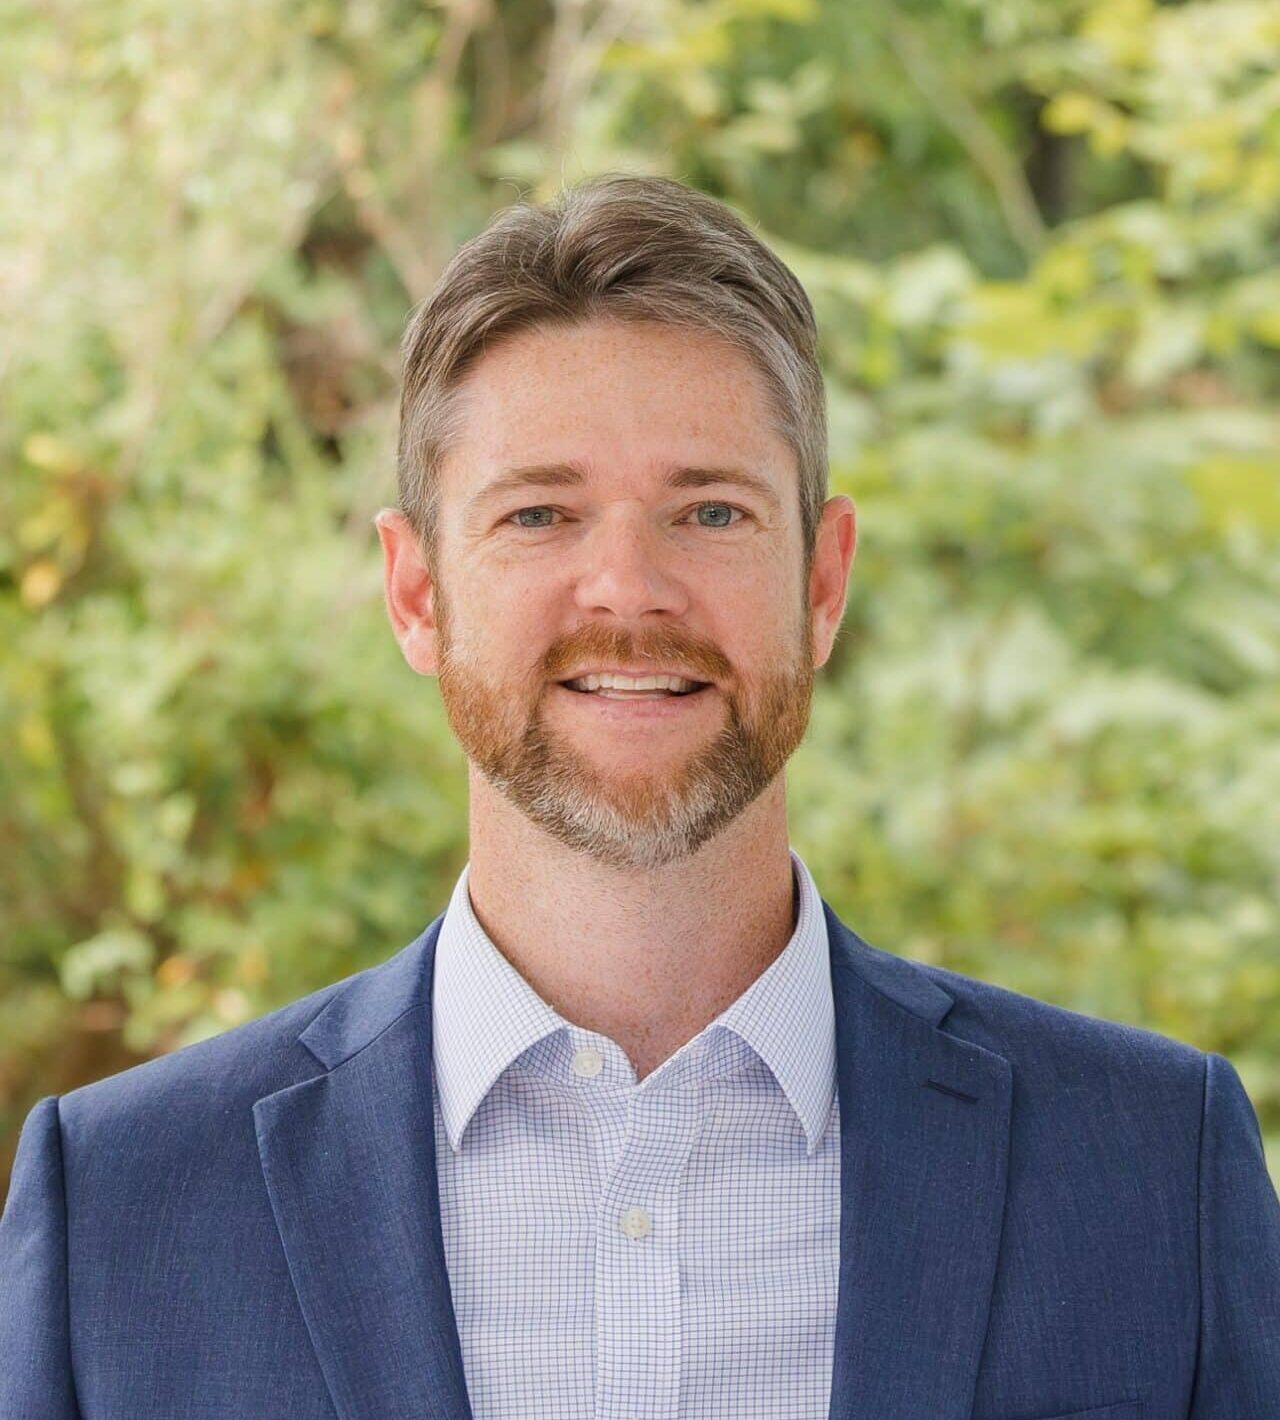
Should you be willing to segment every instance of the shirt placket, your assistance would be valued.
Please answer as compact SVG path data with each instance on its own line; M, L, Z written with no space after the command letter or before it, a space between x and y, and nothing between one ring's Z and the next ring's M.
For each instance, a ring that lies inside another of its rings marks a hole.
M625 1121L621 1146L606 1173L598 1207L594 1287L596 1339L596 1420L678 1420L681 1376L680 1201L687 1165L701 1126L698 1080L692 1060L685 1060L668 1078L651 1080L653 1088L634 1087L625 1094Z

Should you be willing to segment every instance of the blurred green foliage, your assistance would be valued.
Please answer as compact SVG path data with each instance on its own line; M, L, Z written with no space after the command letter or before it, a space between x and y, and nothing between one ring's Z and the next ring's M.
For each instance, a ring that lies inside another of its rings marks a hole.
M1241 1071L1280 1169L1280 20L1274 0L867 0L532 0L440 6L397 0L115 0L9 9L0 61L0 393L0 1164L33 1100L230 1027L393 953L439 912L466 856L466 770L431 683L404 666L385 620L373 512L393 500L398 336L452 251L499 207L604 168L671 173L741 210L807 284L823 331L831 414L832 488L856 498L861 534L844 631L820 680L809 737L788 769L794 840L836 911L876 945L1227 1054Z

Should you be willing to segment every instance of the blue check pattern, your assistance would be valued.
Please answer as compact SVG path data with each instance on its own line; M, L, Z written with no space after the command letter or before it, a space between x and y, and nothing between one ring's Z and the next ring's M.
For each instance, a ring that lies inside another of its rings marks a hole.
M794 932L785 949L739 998L642 1081L614 1040L569 1023L535 992L484 932L471 906L464 867L442 923L434 967L433 1042L436 1155L449 1279L473 1420L826 1420L830 1399L839 1260L840 1159L833 1002L826 923L819 894L805 863L791 850L797 908Z

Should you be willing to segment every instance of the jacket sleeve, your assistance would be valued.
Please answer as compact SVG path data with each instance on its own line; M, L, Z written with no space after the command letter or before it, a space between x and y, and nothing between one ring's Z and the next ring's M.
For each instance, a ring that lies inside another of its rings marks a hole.
M34 1106L23 1124L0 1228L0 1415L6 1420L80 1420L71 1371L67 1279L67 1236L60 1123L57 1096L48 1096Z
M1264 1416L1280 1416L1280 1201L1267 1171L1259 1122L1236 1070L1222 1054L1207 1053L1199 1165L1200 1338L1190 1420L1255 1420Z

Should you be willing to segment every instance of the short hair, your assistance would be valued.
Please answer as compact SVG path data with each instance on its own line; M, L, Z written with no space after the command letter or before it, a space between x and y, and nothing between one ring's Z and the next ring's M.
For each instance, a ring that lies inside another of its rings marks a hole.
M517 203L498 212L483 230L460 247L411 317L401 345L403 375L397 460L400 507L418 537L434 576L438 563L439 467L461 427L457 389L472 364L499 340L536 326L563 327L598 318L657 322L716 333L747 354L764 378L777 432L796 455L806 578L810 568L828 481L826 402L812 305L798 279L734 211L719 201L669 177L607 173L563 189L547 204Z

